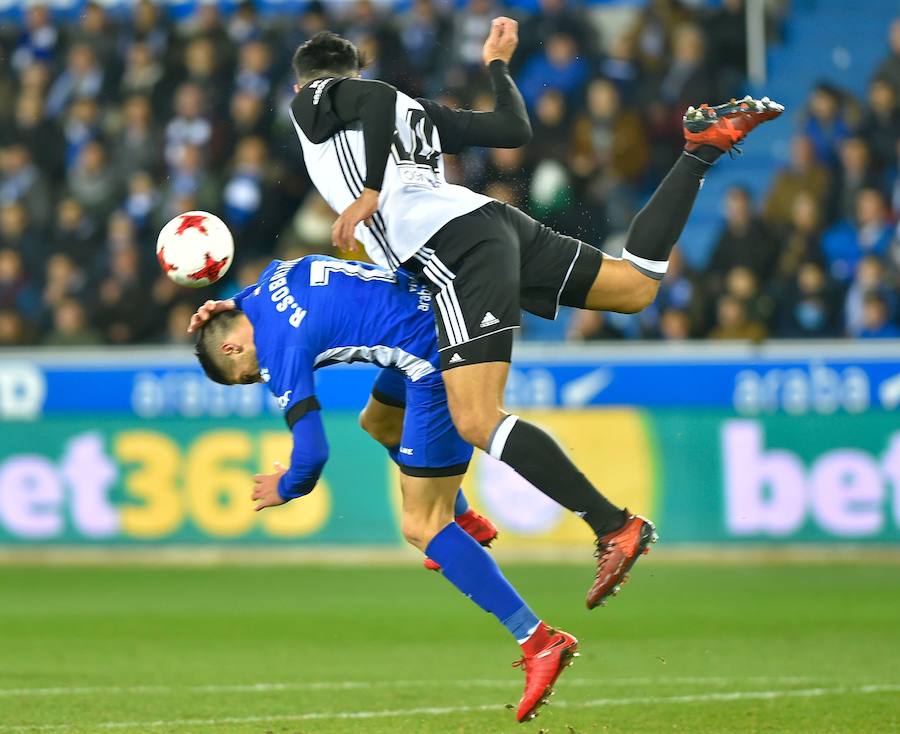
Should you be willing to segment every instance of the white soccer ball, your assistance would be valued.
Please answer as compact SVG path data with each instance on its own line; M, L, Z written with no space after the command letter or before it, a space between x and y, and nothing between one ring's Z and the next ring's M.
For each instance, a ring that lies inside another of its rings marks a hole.
M214 283L223 277L230 267L234 256L234 245L233 238L227 226L219 217L205 211L190 211L176 216L161 229L157 242L157 256L160 266L168 277L179 285L194 288L200 288Z

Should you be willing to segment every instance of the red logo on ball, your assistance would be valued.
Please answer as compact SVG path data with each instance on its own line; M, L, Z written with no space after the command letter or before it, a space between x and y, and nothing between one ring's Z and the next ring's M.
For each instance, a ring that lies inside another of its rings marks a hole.
M181 235L188 230L194 228L198 229L204 235L208 234L207 230L203 224L206 219L206 217L202 215L189 215L181 215L181 222L175 234L177 235Z
M210 253L205 254L206 261L204 267L197 271L186 276L191 280L200 280L207 277L212 283L219 278L221 270L226 266L229 258L227 257L217 261L211 257Z

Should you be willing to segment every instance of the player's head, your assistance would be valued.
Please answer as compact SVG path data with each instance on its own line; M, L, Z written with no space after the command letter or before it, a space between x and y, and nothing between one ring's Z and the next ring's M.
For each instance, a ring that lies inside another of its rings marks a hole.
M195 352L207 376L217 383L226 385L255 383L261 381L260 370L253 338L253 326L244 313L238 310L217 312L199 329Z
M365 66L360 53L356 46L348 40L330 31L321 31L297 48L292 60L292 64L298 83L302 85L313 79L328 76L336 77L358 76L361 69Z

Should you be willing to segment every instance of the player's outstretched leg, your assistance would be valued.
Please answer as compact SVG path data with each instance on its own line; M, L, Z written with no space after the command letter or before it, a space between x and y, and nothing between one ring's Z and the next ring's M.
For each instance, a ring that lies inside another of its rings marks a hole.
M405 409L405 384L403 376L395 370L382 369L375 381L370 398L360 415L360 425L372 438L384 445L392 459L400 465L400 446ZM461 487L456 495L454 511L455 521L481 545L489 547L498 535L498 530L491 520L471 509ZM433 560L426 557L422 563L427 570L439 570L440 566Z
M704 178L710 168L723 153L732 151L757 126L780 115L785 108L767 98L759 100L747 97L714 107L704 105L689 108L684 118L685 149L647 203L636 216L630 226L621 261L606 257L584 302L584 308L631 313L644 309L655 299L659 284L667 271L670 254L682 233Z
M539 490L559 504L575 513L591 527L597 538L598 553L595 578L588 596L588 605L591 609L615 591L649 542L655 541L656 535L651 523L645 521L650 532L637 543L626 542L631 536L636 519L626 510L614 504L601 493L577 467L557 441L539 427L502 410L502 397L509 366L507 362L493 362L458 367L443 372L453 419L463 438L511 467Z
M403 531L407 540L441 565L443 574L452 584L481 608L494 615L516 640L522 649L522 658L514 665L523 667L526 675L525 689L518 708L517 718L520 722L534 718L541 705L547 704L556 680L577 654L578 640L572 635L545 625L533 612L504 576L491 555L457 524L451 521L454 491L462 477L413 477L403 474Z

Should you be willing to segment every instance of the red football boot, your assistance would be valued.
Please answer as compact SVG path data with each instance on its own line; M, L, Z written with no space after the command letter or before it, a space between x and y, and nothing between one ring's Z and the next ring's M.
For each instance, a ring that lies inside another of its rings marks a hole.
M696 150L700 145L711 145L725 152L730 151L745 138L748 133L760 124L777 117L784 111L784 107L766 97L756 100L748 95L740 101L733 99L727 103L713 107L703 103L699 108L689 107L683 118L684 133L686 141L685 149L689 152Z
M456 523L480 544L488 548L498 535L498 529L490 520L470 508L462 514L455 517ZM429 558L425 558L423 564L426 569L436 571L440 570L440 565Z
M628 515L628 519L621 528L598 538L596 542L597 571L595 581L587 593L586 603L589 610L597 606L606 604L606 598L610 595L617 596L621 584L627 580L628 573L640 556L649 552L649 544L657 542L658 538L654 524L645 518L635 515Z
M535 718L540 707L548 703L555 683L564 669L572 664L574 657L578 656L578 640L567 632L547 627L542 621L533 634L522 646L524 656L512 666L523 668L526 676L525 689L517 710L517 720L521 723Z

